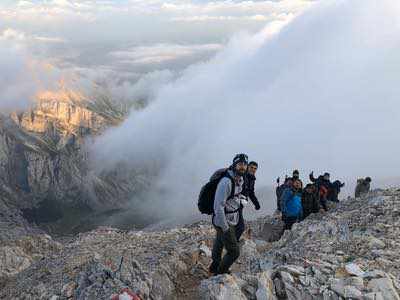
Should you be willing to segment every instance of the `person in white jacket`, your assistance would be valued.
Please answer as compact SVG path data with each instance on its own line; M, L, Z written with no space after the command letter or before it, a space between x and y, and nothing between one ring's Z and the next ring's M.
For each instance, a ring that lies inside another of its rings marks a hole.
M214 201L214 213L212 218L212 222L216 230L216 236L213 247L212 254L212 263L209 270L213 274L220 274L229 273L230 268L240 255L240 250L238 242L236 238L235 227L239 221L239 212L242 196L241 194L244 180L243 177L247 170L248 158L246 154L237 154L233 160L233 164L229 169L226 176L222 178L218 184ZM226 253L222 259L221 258L224 247L226 249ZM234 193L231 192L234 188Z

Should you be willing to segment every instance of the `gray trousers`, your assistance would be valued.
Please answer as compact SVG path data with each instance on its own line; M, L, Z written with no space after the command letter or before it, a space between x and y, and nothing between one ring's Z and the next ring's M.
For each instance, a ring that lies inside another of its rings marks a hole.
M240 254L240 250L238 242L236 236L236 226L230 226L228 231L224 232L218 227L214 226L216 230L216 237L214 241L212 252L212 263L210 267L210 272L220 274L227 273L232 265L238 258ZM226 249L226 253L222 259L221 258L224 247Z

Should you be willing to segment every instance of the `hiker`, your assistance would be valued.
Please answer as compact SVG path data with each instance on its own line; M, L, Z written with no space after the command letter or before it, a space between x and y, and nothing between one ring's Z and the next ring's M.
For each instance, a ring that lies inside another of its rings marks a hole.
M283 192L285 189L292 186L292 179L287 177L286 176L284 183L281 185L279 185L280 179L279 177L277 180L278 185L276 189L277 205L277 211L280 212L282 211L281 203Z
M302 185L302 189L303 187L303 183L301 179L300 179L300 175L298 170L297 169L292 172L292 177L290 178L292 181L297 180L301 180L300 181Z
M282 213L282 219L285 224L285 229L291 229L293 224L301 220L302 218L302 209L301 196L302 192L301 185L302 184L300 180L297 179L293 181L292 187L287 187L284 191L282 197L281 203Z
M321 175L316 179L313 174L313 172L311 172L309 176L311 182L315 183L317 188L320 200L320 203L325 211L329 210L328 209L327 206L328 194L331 188L332 188L332 184L330 181L330 174L326 172L322 175Z
M328 200L334 202L339 202L338 196L341 190L341 188L345 186L345 184L338 180L337 180L332 183L331 188L328 193Z
M301 200L303 212L303 220L308 216L313 213L317 213L320 212L320 204L317 189L315 185L316 184L307 184L303 191Z
M242 195L243 195L248 199L250 199L254 206L256 210L260 210L260 205L258 200L255 194L255 185L256 177L255 177L258 167L258 163L254 161L250 161L248 165L246 173L244 177L244 187L242 191ZM236 235L238 242L245 229L245 224L243 216L243 210L244 206L242 201L239 212L239 221L236 227Z
M355 197L360 197L363 195L364 195L370 191L370 185L371 181L372 181L370 177L366 177L365 179L358 179L357 181L357 185L355 191Z
M214 241L212 252L212 261L209 270L213 275L228 273L231 266L240 255L239 245L236 237L235 230L239 220L239 212L241 203L242 191L244 181L243 177L247 171L248 159L247 155L243 154L239 154L234 157L232 165L226 173L226 176L222 177L219 182L216 189L214 201L214 212L212 218L212 222L216 230L216 237ZM226 248L226 253L221 261L223 249Z

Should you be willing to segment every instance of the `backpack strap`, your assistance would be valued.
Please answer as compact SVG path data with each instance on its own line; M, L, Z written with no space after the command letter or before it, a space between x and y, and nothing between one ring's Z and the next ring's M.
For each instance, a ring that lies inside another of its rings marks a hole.
M233 199L235 196L235 187L236 185L235 180L230 175L227 170L223 176L224 177L230 178L232 187L231 189L231 193L227 200ZM239 206L239 208L233 211L227 211L225 208L225 213L227 214L231 214L236 213L241 209Z
M231 193L227 200L232 199L234 198L235 194L235 188L236 184L235 181L232 177L228 172L226 172L223 177L226 177L230 179L232 187L231 189Z

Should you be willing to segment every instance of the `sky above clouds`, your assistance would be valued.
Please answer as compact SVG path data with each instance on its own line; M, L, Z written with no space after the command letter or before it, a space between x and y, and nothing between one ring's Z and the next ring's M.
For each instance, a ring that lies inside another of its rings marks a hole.
M207 60L223 47L232 36L243 31L253 33L258 31L271 22L284 21L301 12L311 4L312 0L252 1L231 0L227 1L188 0L172 0L168 1L154 0L21 0L2 0L0 4L0 39L10 44L15 44L26 49L28 53L37 59L41 59L63 70L73 71L84 77L109 77L120 83L126 81L135 82L145 74L161 70L179 71L196 62Z

